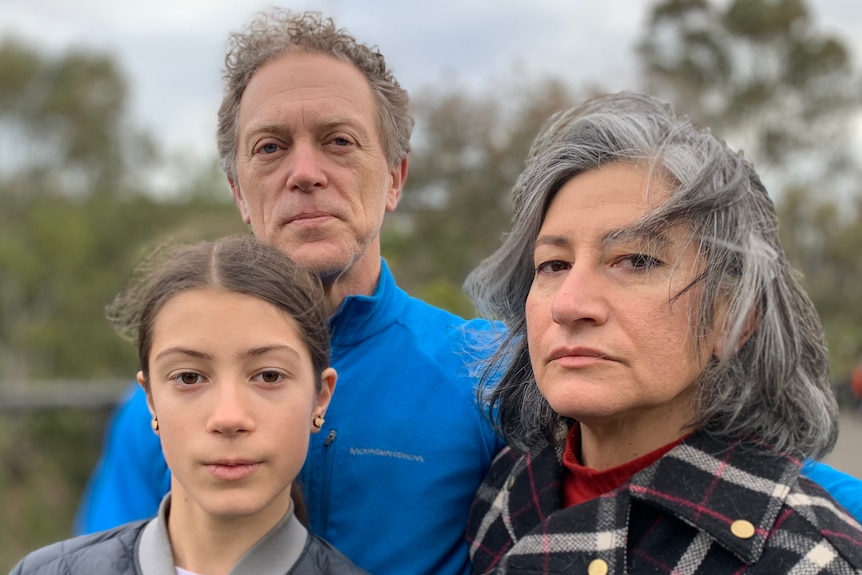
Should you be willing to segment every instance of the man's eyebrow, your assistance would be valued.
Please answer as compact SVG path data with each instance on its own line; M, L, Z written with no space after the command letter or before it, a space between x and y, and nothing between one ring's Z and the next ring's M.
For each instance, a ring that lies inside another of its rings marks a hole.
M322 121L312 123L316 130L321 130L325 131L339 128L344 126L348 126L354 129L360 130L364 129L361 123L351 116L339 116L337 117L330 117ZM262 133L280 133L288 130L287 125L282 122L260 121L250 125L246 131L246 135L250 135Z

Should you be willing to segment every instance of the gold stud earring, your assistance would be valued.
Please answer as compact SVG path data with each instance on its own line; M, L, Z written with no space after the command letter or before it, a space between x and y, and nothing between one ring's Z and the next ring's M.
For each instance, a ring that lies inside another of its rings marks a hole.
M154 416L151 422L151 426L154 433L159 431L159 423L157 418L155 417Z
M325 423L325 419L320 415L313 417L312 423L315 428L320 429L321 429L324 423Z

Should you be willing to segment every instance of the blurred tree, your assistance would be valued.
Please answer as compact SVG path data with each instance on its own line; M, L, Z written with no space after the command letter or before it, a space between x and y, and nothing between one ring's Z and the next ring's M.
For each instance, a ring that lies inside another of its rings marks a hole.
M811 193L805 187L792 187L786 190L777 206L781 228L782 241L789 256L803 273L803 283L818 309L827 334L829 345L831 370L835 380L842 385L847 383L851 371L862 354L862 194L841 202Z
M653 7L638 45L638 53L645 89L665 99L698 122L709 126L746 151L762 168L781 166L785 172L789 169L815 170L820 175L848 168L852 159L846 153L848 115L859 110L859 79L852 66L850 52L842 41L819 30L803 0L660 0ZM817 161L811 161L810 152L815 152Z
M141 256L151 245L172 239L190 241L244 230L222 176L217 176L215 164L196 165L186 161L174 196L158 198L150 192L149 173L162 167L164 161L146 135L129 124L127 110L127 84L109 56L74 50L59 56L44 55L20 40L0 39L0 304L0 385L21 384L34 379L124 377L131 383L137 364L135 350L111 331L103 311ZM106 413L70 409L30 413L5 414L0 423L0 491L6 496L0 515L0 573L28 550L70 536L72 516L85 481L96 460Z
M74 51L58 57L43 56L21 43L9 39L0 44L0 200L0 335L0 379L88 377L134 373L135 351L114 335L103 318L103 310L139 258L142 247L172 233L171 228L202 228L192 220L200 213L223 213L233 226L215 226L219 230L241 228L222 183L223 199L193 189L212 185L212 166L188 166L184 193L168 201L147 194L145 173L157 167L158 156L146 135L129 126L126 107L127 91L125 81L110 57Z
M460 288L468 272L498 247L502 236L509 228L511 216L511 188L522 169L529 145L541 126L552 113L573 102L573 94L558 81L549 79L533 82L521 82L477 96L458 86L441 89L428 89L413 98L417 123L406 188L397 212L389 216L383 231L383 249L401 284L413 295L467 316L474 315L472 306Z

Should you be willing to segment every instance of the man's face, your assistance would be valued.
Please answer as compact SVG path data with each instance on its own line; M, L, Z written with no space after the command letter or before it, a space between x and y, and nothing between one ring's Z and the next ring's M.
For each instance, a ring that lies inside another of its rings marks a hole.
M313 270L325 280L332 281L344 273L378 269L380 252L379 233L385 212L396 209L407 168L406 159L393 168L388 165L378 129L376 104L369 84L360 71L350 64L320 54L290 53L263 66L251 79L242 97L238 119L237 180L231 183L233 194L245 222L259 239L275 245L300 264Z

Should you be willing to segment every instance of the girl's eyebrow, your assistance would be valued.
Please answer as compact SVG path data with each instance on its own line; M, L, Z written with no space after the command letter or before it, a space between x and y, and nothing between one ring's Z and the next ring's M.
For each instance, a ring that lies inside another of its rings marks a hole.
M259 346L240 351L236 355L239 359L243 359L257 357L273 351L284 351L298 359L302 359L300 353L290 346L282 344L271 344L269 345ZM174 346L163 350L156 355L153 359L157 361L171 355L182 355L204 360L213 360L213 355L193 349L180 346Z
M153 359L156 361L171 355L185 355L199 359L212 360L212 355L192 349L179 346L175 346L173 347L167 348L158 353Z
M238 358L243 359L261 356L273 351L282 352L286 352L297 359L301 359L300 353L291 346L283 344L272 344L270 345L260 346L241 351L237 355Z

